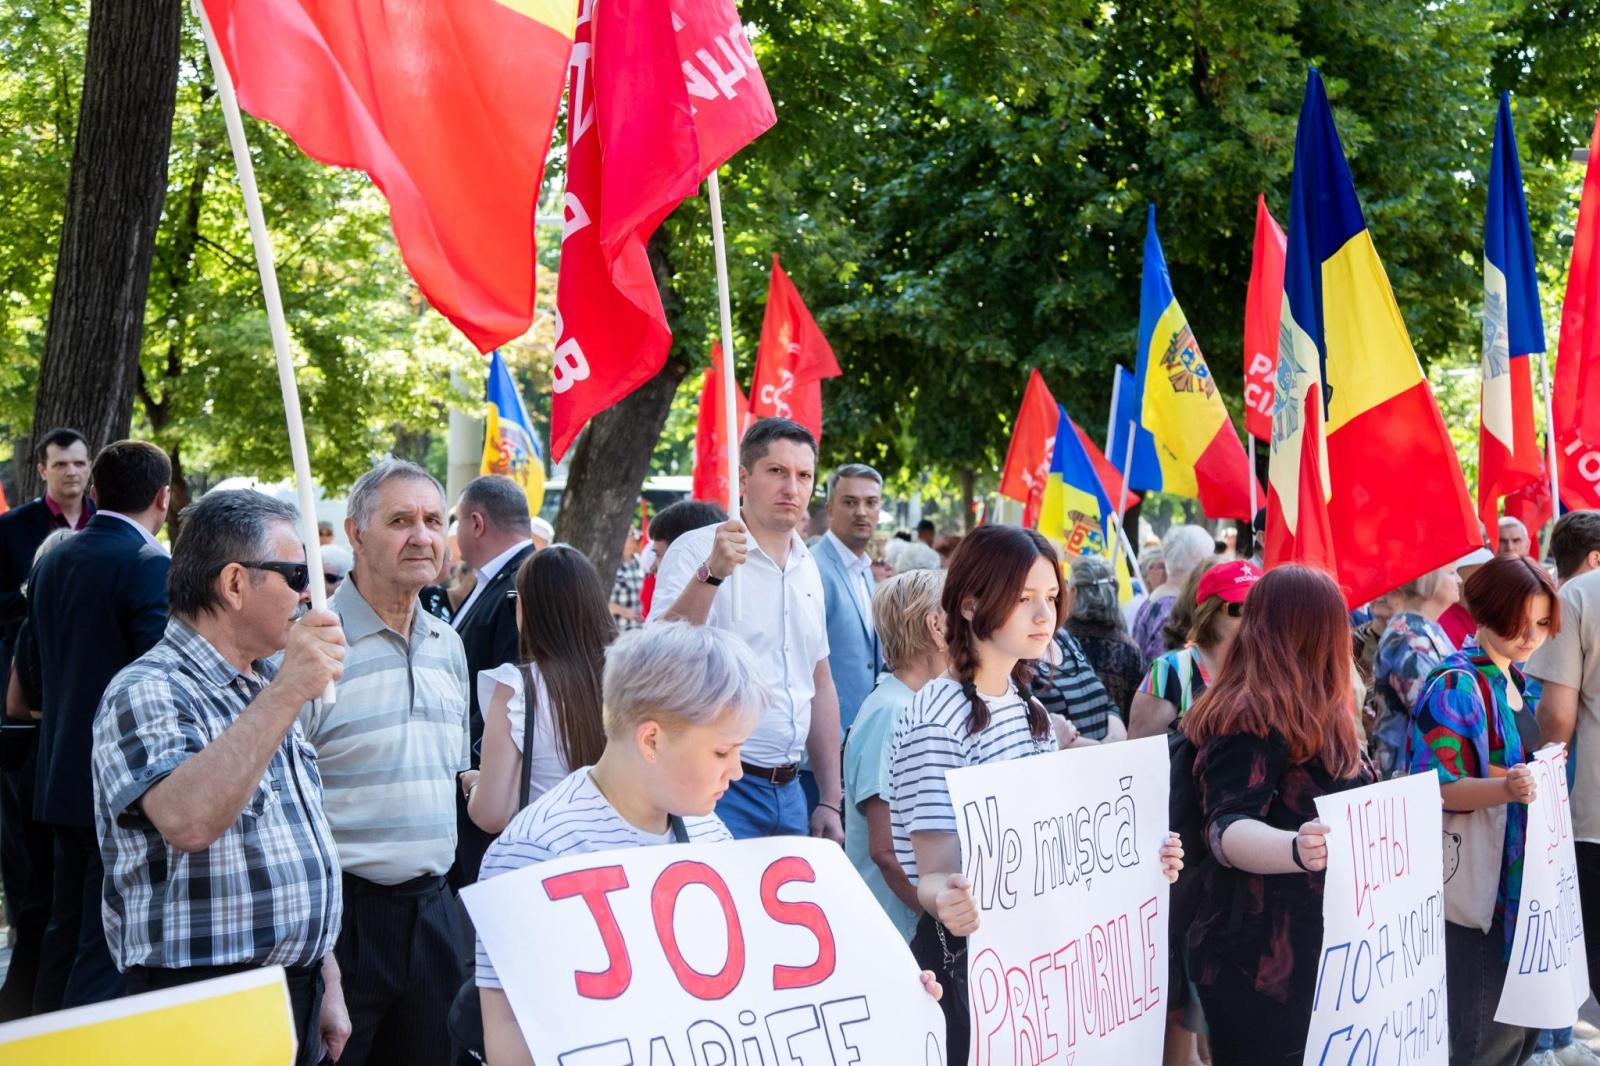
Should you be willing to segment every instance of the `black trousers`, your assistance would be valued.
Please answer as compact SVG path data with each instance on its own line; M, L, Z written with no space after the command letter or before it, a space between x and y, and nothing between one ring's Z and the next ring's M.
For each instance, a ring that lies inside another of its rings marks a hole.
M53 855L53 841L49 827L34 821L32 814L37 733L35 729L23 765L14 771L0 771L0 882L3 886L7 917L16 934L10 964L0 994L0 1022L15 1020L31 1014L45 932L51 914Z
M1508 967L1505 955L1504 925L1497 917L1487 933L1446 921L1445 932L1446 983L1448 992L1449 1060L1452 1066L1516 1066L1527 1061L1534 1051L1540 1031L1498 1022L1493 1018L1501 996Z
M458 943L461 936L456 902L443 877L423 877L395 886L382 886L345 873L343 923L335 950L352 1027L351 1037L339 1061L341 1066L436 1066L451 1062L451 1042L447 1026L448 1010L464 978Z
M295 1066L317 1066L323 1059L319 1024L323 986L321 966L285 967L285 973L298 1043ZM257 969L252 963L235 965L194 967L175 969L134 966L127 972L127 994L131 995L171 988Z
M933 971L944 989L939 1003L946 1025L946 1061L949 1066L966 1066L969 1057L970 1039L970 1020L968 1009L966 938L957 936L943 929L931 915L922 914L909 947L921 969Z
M1310 1002L1286 1004L1255 990L1253 975L1228 971L1215 983L1199 987L1200 999L1209 1032L1213 1066L1301 1066L1311 1015Z
M1575 851L1581 910L1585 930L1600 930L1600 844L1578 841L1575 845ZM1586 932L1585 941L1586 953L1589 970L1591 991L1600 997L1600 956L1600 933L1590 937Z
M45 933L34 999L35 1013L107 1001L124 995L126 982L111 957L102 922L103 868L97 839L93 828L52 826L54 874L50 919Z

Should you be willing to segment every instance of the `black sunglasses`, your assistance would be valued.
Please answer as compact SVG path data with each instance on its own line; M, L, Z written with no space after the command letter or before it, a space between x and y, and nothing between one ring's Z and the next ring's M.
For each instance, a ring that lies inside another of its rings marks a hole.
M1225 611L1228 616L1234 618L1240 618L1244 613L1244 603L1233 603L1231 602L1226 604Z
M298 563L274 561L245 561L238 564L248 569L275 572L282 576L290 590L296 593L303 593L309 586L309 568L305 562Z

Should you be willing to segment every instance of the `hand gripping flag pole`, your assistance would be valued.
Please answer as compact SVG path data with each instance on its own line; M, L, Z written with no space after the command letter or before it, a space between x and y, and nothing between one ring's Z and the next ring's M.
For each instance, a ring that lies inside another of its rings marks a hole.
M309 587L312 609L323 610L326 606L326 595L316 523L315 494L287 328L272 252L232 78L222 56L203 3L193 3L202 26L229 137L258 266L284 406L299 504L301 530L310 580ZM337 695L331 682L322 697L326 703L333 703Z

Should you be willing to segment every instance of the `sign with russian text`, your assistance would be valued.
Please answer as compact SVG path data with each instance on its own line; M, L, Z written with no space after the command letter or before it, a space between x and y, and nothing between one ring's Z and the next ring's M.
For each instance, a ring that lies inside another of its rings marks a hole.
M1308 1066L1376 1062L1447 1066L1448 1042L1443 892L1442 806L1437 776L1427 772L1316 798L1319 820L1329 826L1323 909L1324 930L1311 1023L1303 1061Z
M1566 772L1567 758L1565 746L1555 745L1539 750L1528 764L1536 783L1536 798L1528 807L1522 886L1510 959L1495 1019L1500 1022L1534 1028L1560 1028L1570 1025L1590 993Z
M1161 1062L1166 1010L1169 886L1161 870L1160 851L1167 837L1169 764L1166 738L1158 737L949 771L948 777L966 873L980 914L979 927L967 940L972 1066Z
M943 1066L944 1015L924 990L910 950L837 845L821 839L785 837L710 844L663 845L570 856L493 877L463 890L463 897L535 1061L543 1066L844 1066L854 1063L894 1066Z

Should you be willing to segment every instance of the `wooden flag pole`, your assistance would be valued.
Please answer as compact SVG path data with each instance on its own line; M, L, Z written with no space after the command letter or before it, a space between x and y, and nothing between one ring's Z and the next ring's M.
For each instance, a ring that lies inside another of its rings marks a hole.
M738 455L742 428L737 417L735 367L728 274L718 173L714 169L706 179L711 216L722 344L722 398L725 414L729 508L729 518L741 519L741 505L738 475L739 468ZM733 621L740 622L743 616L742 584L737 567L729 577Z
M240 112L230 74L222 56L203 3L194 4L202 26L235 163L258 266L284 406L299 505L301 531L310 578L309 589L312 609L323 610L327 603L315 512L315 486L312 477L287 327L270 244ZM333 703L337 694L331 682L324 694L324 702Z

